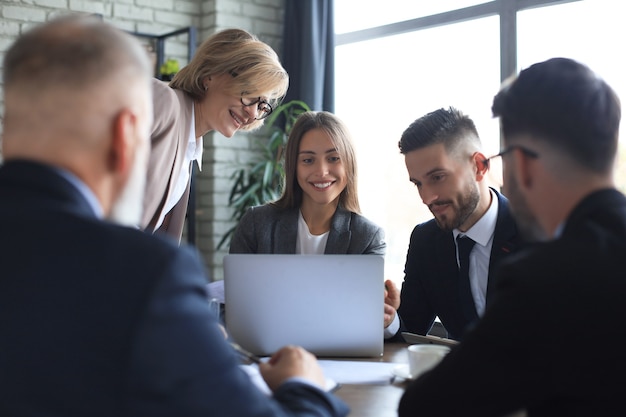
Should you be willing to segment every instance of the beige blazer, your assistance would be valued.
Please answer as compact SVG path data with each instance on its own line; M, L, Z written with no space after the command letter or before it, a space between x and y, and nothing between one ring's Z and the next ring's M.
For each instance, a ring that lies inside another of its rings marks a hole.
M176 180L182 169L190 170L192 165L183 167L188 138L190 134L193 105L193 100L184 92L170 88L167 84L155 78L153 84L154 119L151 135L151 152L149 161L144 199L144 209L141 226L148 231L154 232L165 233L180 241L182 234L189 199L190 182L188 182L186 190L180 200L168 214L164 212L165 203L173 191ZM161 226L155 231L155 225L161 222Z

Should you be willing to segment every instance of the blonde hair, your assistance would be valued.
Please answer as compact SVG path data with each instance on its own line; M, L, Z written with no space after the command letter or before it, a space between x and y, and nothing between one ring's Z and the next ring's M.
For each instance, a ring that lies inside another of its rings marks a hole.
M179 89L187 93L196 101L202 100L206 93L204 86L204 80L213 76L228 74L232 75L232 82L228 83L226 87L227 92L236 96L266 96L272 107L276 108L287 92L289 79L286 71L282 66L278 56L272 48L248 32L240 29L228 29L216 33L209 37L200 45L190 63L180 70L169 84L171 88ZM260 120L242 127L242 130L254 130L262 125L264 121Z
M281 209L296 208L302 205L303 191L297 180L297 167L300 144L304 135L311 130L320 129L327 133L339 155L346 172L347 184L339 197L339 206L349 211L360 214L360 206L357 191L357 171L356 154L351 135L346 125L335 115L329 112L323 111L316 112L308 111L300 115L294 124L288 138L285 154L284 169L285 175L282 193L281 197L273 204Z

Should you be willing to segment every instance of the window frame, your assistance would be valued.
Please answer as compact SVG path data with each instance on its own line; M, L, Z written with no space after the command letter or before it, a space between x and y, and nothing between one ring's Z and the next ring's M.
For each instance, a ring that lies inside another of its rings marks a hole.
M581 0L495 0L490 2L408 20L335 35L335 47L348 44L437 27L495 15L500 15L500 67L501 81L516 73L517 69L517 12L526 9L576 2Z

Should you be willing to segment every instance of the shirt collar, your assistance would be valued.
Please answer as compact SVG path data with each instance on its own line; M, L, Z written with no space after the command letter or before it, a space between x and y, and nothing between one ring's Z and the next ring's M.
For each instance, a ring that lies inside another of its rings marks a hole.
M556 239L560 238L562 234L565 227L565 221L564 221L560 223L555 230L553 236L554 239Z
M85 199L97 217L98 218L102 219L104 216L103 210L101 205L95 194L93 192L85 183L72 173L66 170L57 167L53 167L54 170L76 188Z
M201 172L202 166L203 142L203 138L202 136L195 138L195 103L192 103L191 120L191 127L189 136L188 140L188 144L186 158L192 161L196 161L198 165L198 168Z
M482 246L486 246L492 238L495 231L498 213L498 199L494 192L490 189L489 189L491 200L490 206L483 216L466 232L462 232L457 229L452 230L455 241L459 234L467 236Z

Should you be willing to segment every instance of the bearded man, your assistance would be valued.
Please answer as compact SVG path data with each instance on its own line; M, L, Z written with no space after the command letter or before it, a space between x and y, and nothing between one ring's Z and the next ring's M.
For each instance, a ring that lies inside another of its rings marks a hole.
M490 300L490 290L493 285L492 272L500 260L517 249L521 243L505 197L488 184L489 163L481 150L481 143L474 121L455 108L435 110L417 119L404 131L398 145L404 157L410 181L414 183L423 201L434 215L433 219L416 226L412 233L405 266L405 277L400 293L389 279L386 283L388 292L385 302L385 338L399 341L403 331L424 335L428 334L438 316L450 339L459 340L483 313ZM469 265L463 268L463 259L458 250L464 241L468 243Z

